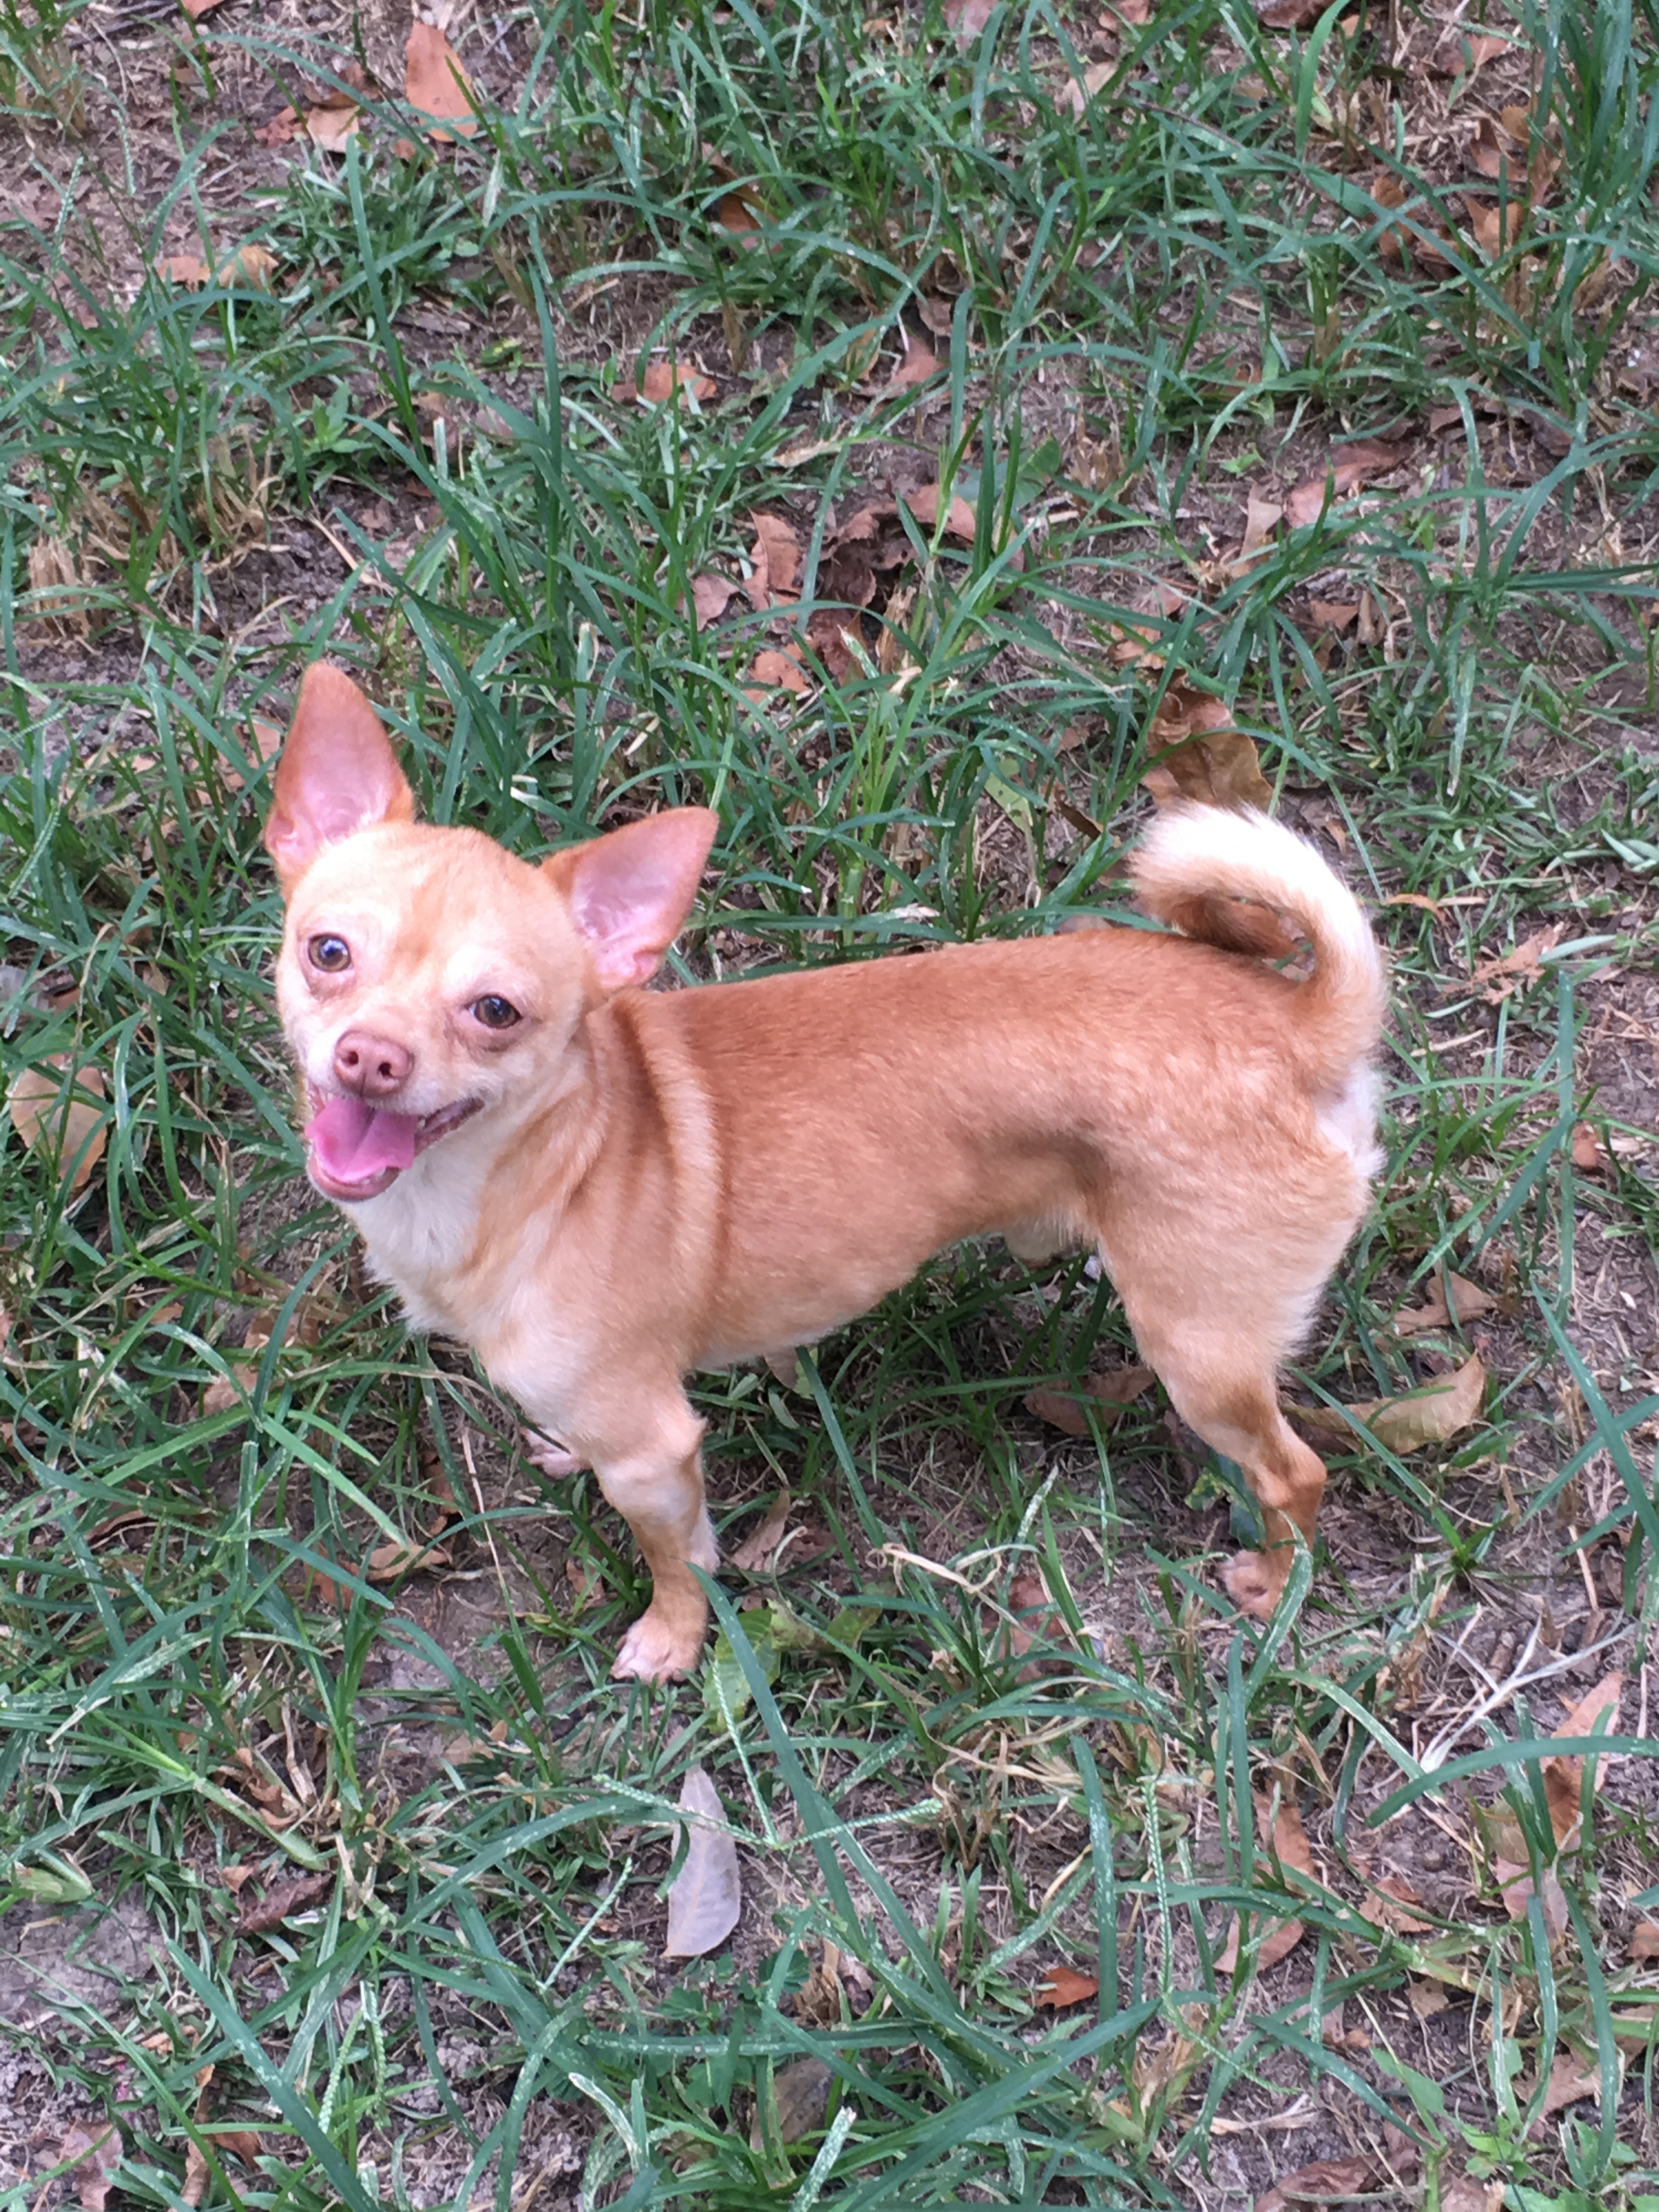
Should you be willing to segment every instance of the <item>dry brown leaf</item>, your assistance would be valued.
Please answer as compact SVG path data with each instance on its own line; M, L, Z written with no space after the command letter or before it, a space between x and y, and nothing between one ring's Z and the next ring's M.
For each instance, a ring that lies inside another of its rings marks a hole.
M926 383L939 372L942 365L929 346L906 332L906 349L884 388L889 393L914 388Z
M1302 28L1316 21L1328 0L1256 0L1257 20L1263 27L1273 28Z
M750 521L757 535L750 550L751 574L744 588L755 611L763 611L771 606L796 600L801 556L794 528L785 518L761 511L750 511Z
M1253 489L1248 495L1245 527L1239 551L1230 564L1235 572L1250 564L1269 544L1273 531L1285 512L1281 506L1267 500Z
M1541 2116L1547 2118L1573 2104L1593 2098L1600 2104L1601 2081L1599 2063L1583 2061L1569 2051L1559 2052L1552 2067L1541 2109Z
M1435 47L1429 65L1437 74L1453 76L1473 72L1509 52L1509 41L1491 33L1470 31L1456 27L1448 32Z
M772 2086L780 2141L789 2144L823 2130L830 2092L836 2075L826 2061L811 2056L792 2063L775 2075ZM758 2154L764 2151L765 2130L758 2100L750 2130L750 2148Z
M271 147L292 142L297 137L301 127L301 118L296 110L289 106L284 106L265 124L253 131L255 142Z
M1378 246L1384 260L1403 264L1408 243L1413 263L1428 274L1444 274L1452 265L1436 238L1422 236L1418 230L1407 231L1404 226L1390 226L1379 234ZM1403 181L1389 171L1374 173L1366 181L1365 188L1378 204L1389 210L1403 207L1410 195ZM1448 235L1443 229L1437 235L1443 240Z
M84 1188L106 1149L106 1133L103 1115L95 1103L106 1096L101 1070L89 1063L75 1064L71 1054L55 1054L36 1066L21 1068L12 1079L7 1091L8 1114L23 1145L40 1154L60 1176L68 1171L71 1195Z
M199 2207L211 2176L211 2170L204 2149L192 2139L186 2146L185 2173L179 2193L179 2202L186 2207Z
M1031 1999L1035 2008L1062 2008L1095 1997L1099 1991L1098 1977L1078 1972L1067 1966L1061 1965L1049 1968L1034 1988Z
M1413 2014L1419 2021L1428 2021L1448 2009L1450 2001L1443 1985L1431 1979L1412 1979L1407 1985L1407 2001Z
M1317 1879L1310 1846L1297 1808L1289 1801L1281 1801L1273 1827L1273 1844L1281 1864ZM1285 1958L1302 1939L1305 1925L1298 1919L1291 1918L1276 1923L1260 1945L1256 1960L1258 1971L1265 1971ZM1218 1972L1234 1972L1238 1962L1242 1921L1236 1915L1215 1963ZM1267 1803L1258 1799L1258 1814L1266 1818Z
M1431 1297L1423 1306L1396 1314L1392 1324L1394 1334L1402 1336L1466 1322L1495 1309L1500 1301L1478 1285L1455 1273L1448 1273L1443 1279L1437 1277Z
M1404 1877L1387 1875L1376 1878L1374 1887L1360 1901L1358 1909L1363 1917L1375 1925L1402 1935L1426 1931L1435 1924L1411 1910L1422 1902L1421 1894Z
M1358 602L1341 603L1312 600L1309 606L1309 626L1316 631L1340 635L1356 617L1359 611Z
M1440 2192L1440 2212L1501 2212L1506 2187L1502 2179L1483 2182L1466 2173L1442 2176Z
M1076 1391L1040 1388L1027 1394L1023 1402L1028 1412L1072 1437L1086 1437L1092 1433L1086 1407L1092 1404L1099 1419L1108 1422L1148 1389L1156 1378L1151 1368L1133 1364L1089 1375Z
M184 11L194 21L198 20L221 4L221 0L179 0L179 3Z
M1479 963L1470 973L1468 985L1483 988L1483 995L1492 1003L1498 1003L1522 986L1539 980L1544 973L1545 957L1556 947L1565 933L1565 924L1559 921L1534 933L1504 954ZM1444 987L1442 995L1450 995L1464 987L1456 983Z
M959 50L965 52L975 43L982 33L995 4L995 0L942 0L942 14L947 27L954 32Z
M159 258L153 264L156 274L165 281L190 289L198 289L207 283L212 272L205 260L198 255L176 254Z
M329 1894L334 1878L331 1873L319 1872L299 1875L276 1885L243 1907L237 1922L237 1933L243 1936L270 1931L294 1913L308 1908Z
M664 1955L668 1958L702 1956L719 1947L735 1929L741 1913L741 1880L735 1841L724 1828L699 1825L689 1825L685 1856L668 1894L668 1922ZM717 1793L705 1770L700 1765L687 1771L678 1802L684 1810L702 1815L705 1820L724 1824L726 1815Z
M635 384L626 388L626 395L644 406L657 406L674 397L678 404L680 395L688 395L700 404L714 397L718 388L714 381L688 362L653 360L647 365Z
M427 123L428 136L437 143L452 143L453 133L471 137L479 128L470 79L442 30L418 19L412 24L406 47L404 89L407 101Z
M1541 1775L1554 1832L1559 1844L1565 1844L1577 1830L1581 1811L1584 1761L1583 1754L1553 1754L1541 1760ZM1607 1714L1606 1733L1616 1734L1623 1685L1622 1673L1612 1673L1571 1707L1553 1733L1557 1738L1584 1737L1596 1733L1599 1717ZM1597 1788L1607 1760L1600 1759L1591 1782L1592 1792Z
M1478 1420L1484 1398L1486 1370L1479 1355L1473 1355L1453 1375L1437 1377L1411 1393L1387 1400L1359 1401L1346 1410L1365 1425L1376 1442L1395 1454L1404 1454L1455 1436ZM1295 1418L1316 1432L1352 1441L1355 1433L1340 1409L1327 1406L1311 1407L1297 1405L1286 1408Z
M792 695L801 696L811 691L811 680L798 658L790 651L765 648L757 653L750 671L751 684L745 688L750 701L763 702L772 691L781 687Z
M1659 1923L1646 1920L1638 1923L1630 1937L1629 1954L1632 1962L1637 1964L1649 1963L1659 1958Z
M1328 470L1319 477L1307 479L1290 493L1285 510L1291 528L1300 528L1316 521L1326 502L1328 483L1332 504L1363 486L1371 478L1395 468L1401 459L1401 448L1386 441L1371 439L1333 453Z
M391 1583L410 1572L428 1571L451 1565L453 1554L443 1546L435 1544L418 1545L398 1540L379 1546L371 1552L362 1571L366 1579L372 1583Z
M75 2184L82 2212L104 2212L114 2175L125 2154L125 2146L120 2130L112 2122L72 2127L66 2130L58 2144L56 2163L72 2163L70 2178Z
M234 248L214 271L214 282L223 289L252 289L270 293L276 264L276 258L266 246L253 240Z
M1222 701L1178 682L1169 686L1147 733L1147 750L1157 757L1142 780L1160 806L1188 800L1218 806L1268 808L1273 793L1261 772L1255 741L1231 726L1231 715Z
M1376 2162L1367 2156L1312 2161L1285 2176L1256 2199L1255 2212L1297 2212L1297 2207L1338 2203L1370 2193L1385 2176Z
M1611 1163L1595 1130L1588 1123L1577 1122L1572 1129L1571 1157L1575 1168L1586 1174L1601 1174L1607 1171Z
M932 531L938 523L941 486L933 483L905 495L904 503L923 531ZM969 541L975 536L976 520L975 507L961 495L952 495L944 526L946 533Z
M598 1565L569 1553L566 1557L565 1571L573 1595L572 1613L579 1614L591 1606L603 1601L606 1590Z
M704 572L692 579L692 598L698 627L702 629L720 618L738 587L730 578Z
M792 1499L787 1486L781 1487L764 1516L744 1540L731 1555L730 1565L742 1571L754 1573L765 1571L772 1566L783 1540Z
M200 1419L210 1419L243 1403L255 1385L262 1356L270 1342L270 1327L255 1322L247 1328L240 1356L227 1360L228 1374L216 1377L203 1388L200 1407Z
M1088 64L1080 78L1070 77L1055 96L1055 106L1061 113L1068 113L1080 122L1089 104L1111 79L1119 65L1115 60L1107 60Z
M1152 21L1153 0L1109 0L1110 11L1124 25L1130 27L1141 27Z
M332 91L319 104L308 111L304 120L305 130L314 145L324 151L343 151L348 141L358 132L362 121L362 109L348 93L342 91Z

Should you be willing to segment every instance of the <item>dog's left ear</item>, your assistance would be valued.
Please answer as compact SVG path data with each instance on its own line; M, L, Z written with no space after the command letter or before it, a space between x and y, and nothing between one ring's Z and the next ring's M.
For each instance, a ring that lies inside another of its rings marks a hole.
M649 980L684 920L695 897L718 824L718 815L707 808L672 809L550 857L542 866L567 899L573 919L591 954L599 987L608 994Z
M284 889L291 886L322 848L377 822L412 820L415 799L379 718L363 692L341 669L319 661L305 671L293 720L280 756L275 779L275 801L264 836Z

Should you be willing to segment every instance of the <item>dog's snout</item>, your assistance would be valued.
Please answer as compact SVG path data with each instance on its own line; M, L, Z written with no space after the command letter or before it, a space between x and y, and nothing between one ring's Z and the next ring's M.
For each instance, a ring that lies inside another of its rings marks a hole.
M349 1030L337 1042L333 1057L334 1074L343 1088L367 1100L380 1100L392 1095L407 1080L414 1064L410 1052L398 1042L360 1030Z

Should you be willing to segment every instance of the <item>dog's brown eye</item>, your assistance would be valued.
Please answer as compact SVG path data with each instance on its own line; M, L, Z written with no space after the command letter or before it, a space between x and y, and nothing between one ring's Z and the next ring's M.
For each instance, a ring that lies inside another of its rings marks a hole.
M307 954L313 967L325 972L340 972L349 965L351 957L349 947L343 939L333 934L319 934L310 939Z
M521 1019L518 1010L500 995L489 994L473 1003L471 1010L482 1024L491 1030L504 1030L516 1024Z

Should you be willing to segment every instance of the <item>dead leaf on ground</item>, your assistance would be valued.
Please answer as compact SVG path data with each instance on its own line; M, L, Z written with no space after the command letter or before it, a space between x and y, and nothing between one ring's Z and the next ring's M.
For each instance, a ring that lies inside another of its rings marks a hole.
M248 289L270 292L276 264L276 258L265 246L251 240L233 249L213 272L214 282L222 289Z
M781 1489L763 1519L730 1557L730 1565L742 1571L753 1573L765 1571L772 1566L785 1534L791 1503L791 1493L787 1485Z
M228 1374L215 1377L203 1387L200 1406L200 1419L211 1419L243 1403L255 1386L262 1357L270 1343L270 1328L255 1323L249 1325L240 1354L227 1360Z
M1589 1123L1580 1121L1574 1126L1571 1136L1571 1160L1575 1168L1585 1174L1601 1174L1607 1171L1611 1163L1596 1132Z
M8 1111L14 1128L24 1145L41 1156L59 1176L69 1174L70 1195L83 1190L106 1147L106 1128L100 1104L106 1096L102 1071L90 1063L76 1064L70 1054L54 1054L36 1066L21 1068L11 1079L7 1094Z
M1099 1990L1098 1977L1078 1972L1064 1964L1049 1968L1032 1990L1033 2007L1061 2008L1096 1997Z
M681 395L686 395L701 404L715 396L717 384L687 362L653 360L643 368L643 373L634 384L624 386L624 394L643 406L658 406L673 397L678 405Z
M751 682L745 687L748 698L756 702L764 702L773 691L780 688L794 696L803 696L811 690L811 680L798 658L792 652L765 647L756 653L750 672Z
M1256 0L1257 20L1261 26L1271 28L1302 28L1316 22L1328 0Z
M398 1539L381 1545L371 1551L362 1570L366 1579L373 1583L393 1583L407 1574L447 1567L452 1564L452 1554L445 1546L435 1544L419 1545Z
M343 152L349 140L357 133L362 125L362 110L355 100L342 89L330 92L319 104L307 111L303 123L307 133L319 150Z
M1399 1875L1386 1875L1375 1878L1374 1887L1360 1899L1358 1909L1362 1916L1374 1925L1403 1935L1427 1931L1435 1924L1411 1909L1422 1902L1421 1895L1410 1882Z
M453 133L471 137L479 128L471 80L441 28L416 19L412 25L406 46L405 88L406 100L427 124L428 136L437 143L452 143Z
M1557 1844L1565 1844L1577 1830L1581 1809L1584 1762L1583 1754L1552 1754L1541 1761L1542 1779ZM1607 1714L1606 1733L1616 1734L1623 1685L1623 1673L1613 1672L1572 1705L1553 1734L1558 1738L1583 1737L1597 1733L1599 1717ZM1591 1780L1592 1792L1598 1787L1607 1760L1597 1760L1597 1771Z
M1638 1923L1630 1938L1629 1956L1633 1964L1645 1964L1659 1959L1659 1923L1645 1920Z
M605 1589L599 1566L592 1561L578 1557L574 1553L566 1555L565 1573L573 1594L572 1613L579 1614L591 1606L604 1600Z
M166 282L190 289L198 289L206 285L211 273L208 264L200 255L174 254L159 258L153 264L156 274Z
M925 531L933 531L938 524L941 487L934 483L904 495L904 503L920 526ZM970 542L975 538L976 527L975 507L960 495L951 496L944 526L946 533Z
M200 19L221 4L221 0L179 0L180 8L194 21Z
M883 389L889 393L912 389L926 383L939 371L942 364L928 345L907 332L905 350Z
M1080 77L1070 77L1055 96L1055 109L1081 121L1090 103L1112 78L1119 65L1115 58L1088 64Z
M1317 1880L1310 1849L1297 1808L1288 1800L1282 1800L1273 1824L1273 1842L1281 1864ZM1302 1939L1305 1925L1298 1919L1290 1918L1273 1924L1260 1945L1256 1958L1257 1971L1265 1971L1285 1958ZM1237 1967L1242 1923L1236 1914L1216 1962L1217 1971L1232 1973ZM1257 1799L1258 1816L1265 1820L1267 1808L1266 1802Z
M284 106L263 125L255 129L252 135L256 142L272 148L292 142L301 130L301 119L297 111L290 106Z
M1404 263L1408 243L1413 262L1427 274L1443 275L1453 266L1438 241L1449 236L1442 228L1435 236L1425 236L1417 229L1407 230L1403 225L1386 227L1378 235L1378 249L1385 261ZM1385 209L1401 209L1412 196L1406 184L1391 172L1376 172L1366 180L1365 188L1376 202Z
M1040 1388L1027 1394L1024 1401L1026 1411L1073 1437L1085 1437L1092 1434L1087 1408L1091 1404L1101 1419L1108 1422L1150 1388L1155 1378L1152 1370L1145 1366L1133 1364L1088 1375L1076 1390Z
M1489 1003L1498 1003L1522 986L1540 980L1545 971L1545 958L1562 939L1566 925L1559 921L1535 933L1504 953L1476 964L1468 979L1468 985L1480 989ZM1465 987L1455 982L1443 988L1442 996L1452 995Z
M1434 1980L1413 1978L1407 1986L1407 2001L1413 2014L1419 2021L1425 2021L1437 2016L1449 2008L1450 2000L1443 1985Z
M724 1828L700 1824L687 1826L687 1846L682 1866L669 1892L667 1930L663 1955L669 1958L702 1956L719 1947L735 1929L741 1912L740 1873L735 1841ZM702 1815L705 1820L724 1824L726 1815L718 1795L706 1771L700 1765L687 1771L678 1801L684 1810Z
M1456 1274L1450 1273L1436 1278L1431 1296L1424 1305L1396 1314L1391 1326L1396 1337L1465 1323L1496 1309L1501 1301L1481 1287Z
M1359 611L1358 602L1333 602L1313 600L1309 604L1309 626L1316 631L1340 635L1355 618Z
M751 574L744 588L752 607L757 613L775 605L793 602L798 598L801 552L794 529L786 518L762 511L750 511L750 520L757 536L750 550Z
M740 188L724 194L718 204L716 215L719 226L748 250L760 244L764 210L749 191Z
M815 2025L839 2025L842 2018L843 1991L848 2011L854 2020L861 2016L874 1995L874 1983L868 1968L855 1955L842 1952L834 1942L825 1940L804 1984L792 2002L791 2010L798 2020Z
M1506 2189L1503 2179L1483 2182L1464 2172L1449 2177L1443 2175L1440 2190L1440 2212L1501 2212Z
M1291 528L1303 528L1316 521L1326 504L1328 484L1331 504L1360 489L1373 477L1394 469L1402 458L1401 447L1382 440L1370 440L1334 452L1326 472L1299 483L1288 495L1285 513Z
M1569 2051L1559 2051L1553 2064L1541 2108L1541 2117L1548 2118L1566 2107L1587 2099L1595 2099L1599 2105L1601 2091L1601 2080L1599 2063L1584 2061Z
M112 2122L69 2127L59 2142L56 2164L72 2163L69 2179L75 2184L82 2212L104 2212L114 2175L125 2153L121 2130Z
M953 31L959 50L965 52L975 43L984 30L996 0L942 0L942 12L946 26Z
M720 618L739 586L731 579L710 573L702 573L693 578L691 586L693 604L699 629Z
M1358 1401L1345 1410L1367 1427L1376 1442L1399 1455L1455 1437L1479 1419L1484 1397L1486 1373L1480 1355L1474 1355L1452 1374L1435 1378L1415 1391L1387 1400ZM1356 1434L1342 1410L1330 1406L1308 1407L1295 1404L1285 1409L1304 1425L1322 1435L1352 1441Z
M329 1894L335 1879L331 1873L319 1872L298 1875L275 1886L244 1906L237 1922L237 1932L242 1937L270 1931L293 1913L307 1909Z
M1160 806L1188 801L1225 807L1249 806L1265 811L1271 804L1272 790L1261 772L1255 741L1232 726L1232 716L1222 701L1182 683L1170 684L1158 708L1146 736L1147 750L1157 757L1141 780Z
M1241 545L1230 564L1236 574L1251 565L1269 545L1273 531L1284 514L1284 508L1252 490L1248 495L1245 527Z
M1376 2161L1366 2156L1313 2161L1285 2176L1256 2199L1255 2212L1297 2212L1298 2207L1339 2203L1369 2194L1385 2177Z
M1472 73L1510 51L1508 40L1486 33L1467 30L1459 26L1447 31L1432 52L1429 67L1438 75L1453 76Z

